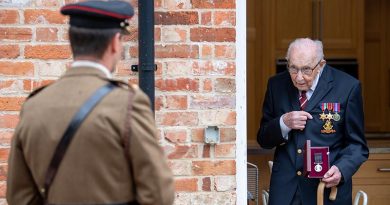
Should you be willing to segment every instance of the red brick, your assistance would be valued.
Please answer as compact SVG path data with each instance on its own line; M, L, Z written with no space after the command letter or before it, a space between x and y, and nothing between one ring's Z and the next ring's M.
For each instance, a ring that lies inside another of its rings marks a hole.
M221 128L220 131L221 138L220 141L223 142L232 142L236 141L236 130L233 128Z
M190 176L191 174L191 161L187 160L170 160L168 163L169 168L171 169L175 177L176 176Z
M213 1L205 0L192 0L191 2L193 6L193 8L197 8L197 9L201 8L206 9L234 9L235 7L235 0L211 0Z
M208 26L212 25L212 13L208 11L209 12L202 12L201 15L201 24L204 25L208 25Z
M31 92L31 91L36 89L42 86L50 84L56 81L54 80L40 80L36 81L28 80L23 80L23 88L25 92Z
M215 90L216 92L227 93L234 93L236 92L236 88L235 79L221 78L217 79L216 80L215 86Z
M234 111L228 110L220 110L212 109L208 111L203 111L199 112L199 125L206 125L206 126L211 124L214 125L235 125L236 123L236 114Z
M7 178L8 165L6 164L1 164L0 167L0 181L5 181Z
M196 145L186 146L188 145L182 145L168 146L168 145L164 147L165 152L168 156L168 159L187 159L198 158L198 146Z
M0 58L15 58L19 56L20 54L19 46L15 45L0 45Z
M174 28L168 27L169 28L164 28L162 31L162 41L165 42L186 42L187 40L187 30L178 28Z
M166 107L167 109L176 110L183 110L187 109L188 105L188 103L187 96L177 95L167 95L166 98Z
M25 98L23 97L0 97L0 110L5 111L19 111L21 107L21 106L25 100Z
M63 24L67 21L67 17L63 15L56 9L57 10L37 9L27 9L24 11L25 23L30 24Z
M197 45L166 45L164 46L160 45L156 45L155 50L155 54L156 58L198 58L199 56L199 46Z
M3 114L1 115L0 116L0 128L15 128L17 125L19 121L19 117L18 115L8 114Z
M206 177L202 179L202 191L211 191L211 181L210 177Z
M212 175L235 175L236 173L236 164L234 160L220 160L218 161L193 161L192 169L193 173L193 175L197 176Z
M155 25L192 25L197 24L199 23L198 14L197 12L191 11L185 11L187 12L181 11L183 12L155 12Z
M69 59L71 56L70 47L67 45L38 45L34 46L26 46L25 49L25 57L27 58L42 59Z
M9 152L9 148L0 148L0 163L3 163L8 161Z
M187 134L186 130L167 130L164 132L164 136L166 140L170 142L175 144L179 143L183 143L187 141Z
M0 10L0 24L15 24L19 22L19 15L17 10Z
M14 80L3 80L5 81L0 81L0 90L7 89L13 88L11 87L17 82Z
M161 28L155 27L154 34L155 42L160 42L161 40Z
M236 55L235 50L235 46L231 45L233 46L220 45L216 45L215 48L215 57L220 58L231 59L235 59Z
M18 62L4 61L0 61L0 74L4 75L23 76L33 76L34 72L34 67L33 63L29 62Z
M168 10L172 10L185 9L190 9L192 8L190 0L164 0L164 8Z
M217 192L224 192L236 190L236 183L235 176L218 176L214 178L214 187Z
M235 74L235 64L234 62L230 62L214 60L212 61L202 61L194 63L193 68L193 74L196 75L217 75L234 76Z
M11 140L13 136L14 133L11 131L0 131L0 144L5 145L9 145L11 144Z
M235 11L228 11L224 12L216 11L214 14L214 25L219 26L235 26L236 24L236 15Z
M212 81L211 79L205 79L203 82L203 91L206 92L211 92L213 88Z
M194 96L191 96L191 100L190 108L193 109L216 109L229 108L234 109L235 107L235 96L218 96L214 95L212 96L196 95L192 95Z
M27 28L0 28L0 40L20 40L22 41L31 40L32 36L32 32L31 29Z
M190 31L190 37L191 41L196 42L235 42L236 30L233 28L191 28Z
M211 45L203 45L201 51L202 51L201 54L201 58L203 59L207 59L212 58L213 50L213 46Z
M198 179L196 178L179 178L175 179L175 192L196 192L198 189Z
M235 155L236 148L235 144L217 144L215 147L215 157L218 158L233 158L237 155Z
M132 46L130 46L129 50L129 54L131 58L138 58L138 47Z
M191 132L191 138L192 142L204 142L204 129L202 128L194 128L196 129L192 129Z
M165 97L161 96L156 96L155 99L155 110L158 111L162 109L164 105L163 102L163 98Z
M57 32L58 34L58 29L56 28L37 28L36 31L36 40L42 42L49 42L58 41Z
M31 6L40 7L57 7L61 5L61 1L55 0L34 0L36 1L31 1Z
M137 64L137 62L130 61L126 60L122 60L118 62L116 67L115 74L119 76L131 76L136 75L136 73L131 71L131 66Z
M6 194L6 187L7 189L6 181L0 181L0 196L1 198L5 198Z
M203 150L202 157L205 158L210 158L210 149L211 149L210 145L205 145L203 146Z
M130 34L128 35L124 35L122 38L123 42L137 42L138 40L138 28L130 26L130 30L129 28L130 32L129 30Z
M167 77L178 77L185 76L187 77L192 75L192 68L194 64L194 62L192 61L168 61L166 62L165 63L165 69L164 76Z
M165 79L167 80L162 79L158 79L155 84L157 88L161 91L199 91L199 80L197 79L182 78L179 78L175 79Z
M158 124L158 125L173 126L190 126L197 125L198 123L198 113L196 112L165 112L167 113L162 113L157 117L156 117Z

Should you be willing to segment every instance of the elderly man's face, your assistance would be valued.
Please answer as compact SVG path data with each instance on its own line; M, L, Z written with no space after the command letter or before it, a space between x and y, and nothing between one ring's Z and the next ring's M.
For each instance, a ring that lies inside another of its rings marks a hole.
M310 49L302 51L297 49L293 49L290 54L288 65L290 76L294 85L298 90L303 91L308 91L313 84L313 82L320 71L320 69L325 61L316 61L315 51Z

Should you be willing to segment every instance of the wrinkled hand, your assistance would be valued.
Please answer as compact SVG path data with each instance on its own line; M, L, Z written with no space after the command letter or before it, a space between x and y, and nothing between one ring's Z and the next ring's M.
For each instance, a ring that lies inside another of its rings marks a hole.
M291 128L292 129L298 129L302 130L305 128L306 122L309 119L313 119L312 114L311 116L308 112L302 111L294 111L287 113L284 115L283 116L283 121L287 127Z
M342 176L342 175L337 166L333 165L328 171L329 172L325 173L324 178L321 180L324 181L326 183L326 187L329 188L335 186L336 186L340 183Z

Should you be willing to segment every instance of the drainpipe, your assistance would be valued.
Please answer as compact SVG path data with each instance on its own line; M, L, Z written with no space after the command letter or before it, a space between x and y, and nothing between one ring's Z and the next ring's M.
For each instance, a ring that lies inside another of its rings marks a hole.
M144 91L149 98L151 103L151 108L154 112L155 87L155 83L154 74L155 70L154 41L154 0L138 0L139 16L138 26L139 32L138 31L139 49L139 70L139 84L140 88Z

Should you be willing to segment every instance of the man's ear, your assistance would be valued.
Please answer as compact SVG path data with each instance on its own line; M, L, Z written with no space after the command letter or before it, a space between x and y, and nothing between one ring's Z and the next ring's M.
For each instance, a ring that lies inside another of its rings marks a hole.
M121 35L120 33L116 33L114 37L112 38L111 43L112 47L111 45L111 51L112 53L116 53L121 52Z

